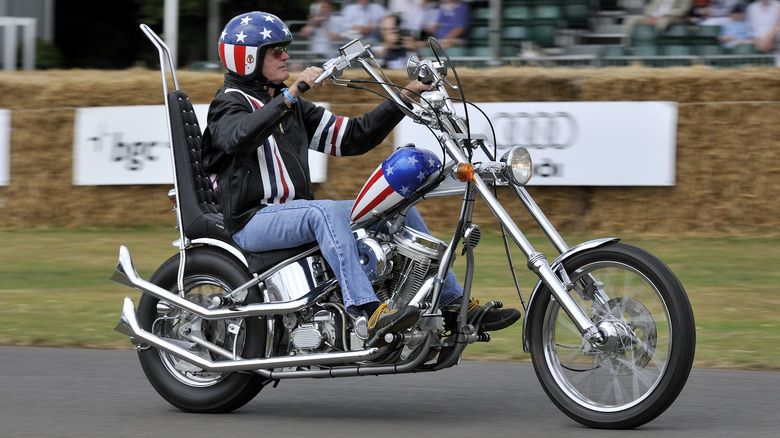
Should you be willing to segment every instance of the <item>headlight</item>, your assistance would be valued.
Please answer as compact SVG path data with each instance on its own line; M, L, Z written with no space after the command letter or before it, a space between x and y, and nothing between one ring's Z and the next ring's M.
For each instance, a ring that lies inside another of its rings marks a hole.
M507 165L504 172L507 179L520 186L523 186L528 183L532 175L532 161L529 152L524 148L520 146L515 146L502 157L501 161Z

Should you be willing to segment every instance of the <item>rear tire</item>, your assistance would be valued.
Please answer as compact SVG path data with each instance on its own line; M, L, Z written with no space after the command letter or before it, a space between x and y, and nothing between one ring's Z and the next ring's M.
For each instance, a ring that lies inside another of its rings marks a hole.
M252 400L262 388L263 378L256 373L246 372L215 373L207 372L166 352L153 348L138 351L140 362L150 383L165 400L183 411L205 413L220 413L235 410ZM264 357L266 327L265 318L239 318L219 320L204 320L180 309L172 309L153 296L144 293L139 303L138 312L139 323L145 330L178 343L189 343L179 336L178 328L187 323L192 323L192 334L221 347L244 358ZM251 279L246 267L233 257L217 249L208 247L197 247L187 251L184 278L184 291L186 299L203 304L213 295L230 292ZM177 282L179 259L178 254L169 259L155 272L150 281L164 289L177 293ZM191 351L213 361L226 360L200 347L192 346ZM257 288L250 288L243 300L244 304L261 302ZM231 333L228 328L231 324L241 328L238 334Z
M668 408L680 393L690 373L695 351L695 325L690 303L682 286L670 269L659 260L642 249L621 243L611 243L575 255L564 261L566 271L575 287L571 295L596 324L606 320L620 333L614 346L605 351L596 348L584 341L578 330L546 287L539 290L529 317L529 339L533 364L538 378L551 400L568 416L580 423L594 428L621 429L634 428L654 419ZM601 290L601 300L591 299L594 290Z

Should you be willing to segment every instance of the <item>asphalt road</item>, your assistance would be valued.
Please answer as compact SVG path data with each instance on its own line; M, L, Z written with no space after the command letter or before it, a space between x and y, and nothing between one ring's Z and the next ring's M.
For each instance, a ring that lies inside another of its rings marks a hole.
M346 437L561 437L571 433L579 437L629 436L720 437L780 437L780 372L761 372L695 369L678 400L663 415L636 431L608 431L587 429L562 414L546 397L529 364L467 361L451 369L423 374L334 379L282 381L277 388L267 387L250 404L228 415L185 414L168 405L148 384L133 351L113 351L0 347L0 437L213 437Z

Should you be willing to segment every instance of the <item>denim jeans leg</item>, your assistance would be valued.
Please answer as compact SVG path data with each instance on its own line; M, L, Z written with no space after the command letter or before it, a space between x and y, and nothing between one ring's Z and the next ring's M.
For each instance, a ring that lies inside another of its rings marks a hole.
M377 300L370 282L360 266L356 243L349 225L349 215L345 215L338 201L324 200L317 201L295 200L283 204L269 205L258 211L243 229L233 235L234 240L247 251L257 252L298 246L315 240L319 243L323 256L331 267L342 288L345 307L358 306Z
M450 269L442 287L442 292L440 304L442 306L448 305L463 295L463 291L462 287L457 281L455 274ZM405 220L405 225L417 231L430 235L430 233L421 215L417 209L413 207L409 212ZM337 201L348 217L349 217L354 201Z

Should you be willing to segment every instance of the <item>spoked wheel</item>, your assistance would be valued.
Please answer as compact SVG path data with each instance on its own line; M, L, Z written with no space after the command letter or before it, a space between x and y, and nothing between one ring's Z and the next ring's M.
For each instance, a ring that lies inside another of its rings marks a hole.
M264 318L243 318L207 320L175 307L150 295L144 294L139 303L138 314L139 322L144 329L181 346L193 353L212 361L229 360L234 357L251 358L262 357L264 353L266 327ZM148 379L155 389L170 403L180 409L191 412L226 412L239 408L252 399L262 388L262 377L255 373L211 373L156 348L148 348L139 351L139 358ZM244 265L216 249L202 247L188 250L184 278L185 299L208 307L215 296L223 296L251 279ZM177 282L179 259L177 254L164 263L151 278L151 282L163 288L178 293ZM245 303L260 302L259 293L255 287L236 298ZM205 348L204 343L214 344L220 351Z
M563 263L574 287L571 294L609 340L603 345L592 345L584 340L573 323L547 288L540 289L529 322L529 338L533 363L538 377L549 397L569 417L589 427L619 429L637 427L655 418L671 405L685 384L692 365L695 347L695 327L692 310L684 289L669 268L656 258L642 249L620 243L613 243L576 254Z

